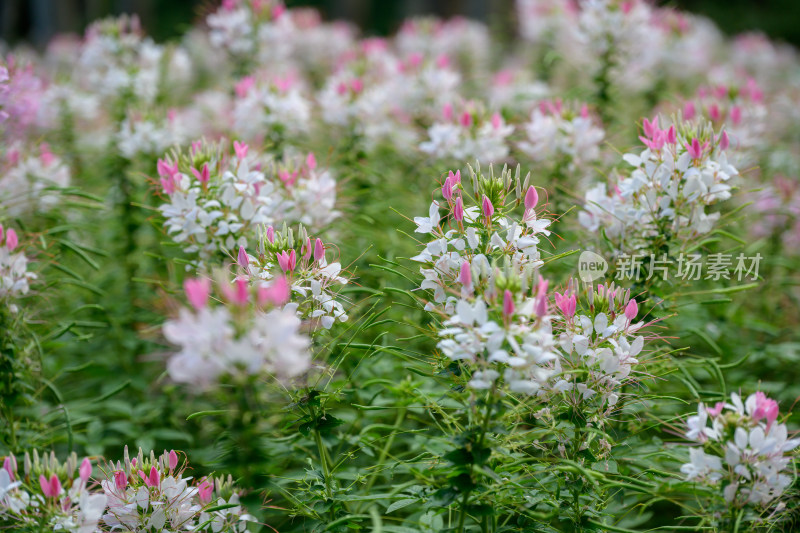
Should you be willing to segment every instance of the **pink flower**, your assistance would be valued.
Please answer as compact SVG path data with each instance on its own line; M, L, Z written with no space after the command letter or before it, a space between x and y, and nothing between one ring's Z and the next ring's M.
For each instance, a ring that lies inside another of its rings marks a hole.
M767 421L767 427L768 429L778 417L779 407L776 401L768 398L766 396L763 392L756 392L756 407L752 414L753 417L756 421L764 417Z
M460 122L463 127L467 128L471 127L473 122L473 118L471 114L467 111L466 111L461 115L460 120Z
M18 238L16 233L13 228L9 228L6 233L6 246L9 251L13 251L17 247L18 243Z
M52 498L57 497L60 493L62 488L60 482L58 478L55 474L52 474L48 482L48 480L44 475L40 475L39 481L41 489L45 497Z
M235 85L235 92L238 97L242 98L246 96L255 83L255 79L251 76L247 76L238 81Z
M559 308L566 318L572 318L575 314L577 303L577 298L575 294L569 295L565 292L563 295L556 292L555 297L556 304Z
M157 469L153 465L148 476L143 471L139 470L138 472L140 476L146 485L150 487L157 488L160 486L160 475Z
M290 250L292 252L288 253L286 251L276 254L279 266L284 272L294 271L296 264L296 254L294 250Z
M494 113L491 118L491 123L494 129L496 130L501 128L503 123L502 116L498 113Z
M709 117L710 117L712 121L719 121L721 118L721 113L717 104L712 104L709 108Z
M526 211L535 208L538 203L538 194L534 186L530 186L525 195L524 202L525 207Z
M245 158L247 154L249 147L246 143L241 143L238 141L234 141L233 144L235 153L237 158L241 160Z
M311 151L307 156L306 161L306 165L310 170L314 170L317 166L317 162L315 156Z
M723 402L717 402L713 408L707 407L706 410L709 415L713 417L719 416L723 410L724 404Z
M631 298L626 306L624 310L625 317L629 320L633 320L637 316L638 312L638 305L635 299Z
M658 121L658 117L655 117L652 122L645 118L643 120L643 130L646 137L652 138L655 133L659 131Z
M275 231L273 227L274 226L269 226L266 231L266 237L268 241L272 244L274 244L274 235Z
M191 171L196 178L204 185L207 184L210 178L210 170L207 162L203 164L202 170L198 172L195 168L192 168Z
M461 266L460 269L459 281L465 286L467 287L471 286L472 282L471 267L469 261L464 261Z
M91 475L92 471L92 467L91 462L88 457L83 459L79 469L79 476L82 481L87 481Z
M187 279L184 283L184 289L188 300L195 309L199 310L205 307L209 297L211 285L210 280L202 278L197 279Z
M513 299L513 295L510 290L506 289L504 293L503 300L503 306L502 311L504 316L509 317L514 314L515 308Z
M541 295L537 296L535 310L536 315L541 317L547 315L548 299L545 293Z
M362 80L358 78L352 80L350 85L353 92L357 94L361 92L364 88L364 84Z
M693 138L691 144L686 144L685 146L688 152L693 159L699 159L702 157L705 150L708 146L708 140L701 146L697 138Z

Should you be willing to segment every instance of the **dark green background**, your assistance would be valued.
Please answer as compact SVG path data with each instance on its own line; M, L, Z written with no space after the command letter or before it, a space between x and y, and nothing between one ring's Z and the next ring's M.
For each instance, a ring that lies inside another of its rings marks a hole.
M0 30L3 40L11 42L27 41L42 47L53 34L60 32L81 32L89 21L111 14L139 13L148 32L160 41L183 33L190 25L219 4L219 0L0 0ZM508 13L513 7L513 0L287 0L287 6L312 6L321 10L326 19L342 18L354 21L369 34L388 34L394 31L405 17L427 13L448 16L460 14L486 20L508 20ZM659 3L710 16L727 34L759 29L776 39L800 46L800 0L673 0Z

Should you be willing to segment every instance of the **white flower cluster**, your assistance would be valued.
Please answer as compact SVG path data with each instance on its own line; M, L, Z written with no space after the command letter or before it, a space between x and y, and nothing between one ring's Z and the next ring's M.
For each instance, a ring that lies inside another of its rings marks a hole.
M300 319L320 324L324 329L330 329L336 321L344 322L348 320L348 316L338 292L349 280L343 276L342 265L337 261L329 263L326 258L326 250L331 248L330 244L326 245L319 239L313 239L307 235L306 229L301 226L296 241L291 230L276 233L272 227L267 228L254 255L240 256L239 263L245 275L259 287L265 286L266 282L285 278L291 292L288 296L288 302L282 309L294 312Z
M520 181L519 168L515 179L510 170L504 169L501 178L486 183L498 191L493 195L496 206L488 196L473 199L477 205L465 205L465 198L470 201L461 182L461 172L450 172L442 187L443 200L434 200L430 205L428 217L415 217L416 233L428 235L430 239L421 253L411 259L424 264L419 269L424 278L420 289L433 291L433 300L425 305L428 311L443 306L446 313L452 313L457 299L472 290L462 282L464 265L470 270L469 282L473 285L480 283L493 287L495 276L492 261L505 259L517 276L542 264L538 247L540 236L548 237L550 221L542 215L537 216L534 209L536 202L531 198L536 194L533 186L524 213L513 215L512 211L519 201L506 192L516 178L515 188L527 187L531 175ZM476 175L473 179L475 186L481 178ZM461 287L461 292L453 291L452 287ZM440 209L446 210L443 217L440 213Z
M6 456L0 474L0 519L4 525L37 531L46 526L51 531L70 533L99 533L115 531L198 531L212 533L244 533L255 519L239 505L239 497L230 478L202 479L190 486L191 477L185 477L186 463L180 464L178 453L173 450L156 458L152 452L146 458L140 449L137 457L130 459L126 446L123 460L110 463L102 470L98 485L90 483L93 467L88 457L79 464L74 453L62 464L52 452L41 457L36 450L25 454L23 473L18 471L15 456ZM233 504L225 509L216 508Z
M247 247L249 239L254 239L257 227L281 221L292 223L303 222L314 228L319 228L331 222L339 213L334 209L335 201L336 183L329 170L318 168L313 154L309 154L305 159L288 156L283 161L274 161L269 155L249 154L247 145L234 142L235 156L223 152L221 146L214 146L201 142L195 142L187 153L176 153L159 162L158 169L163 190L170 201L160 207L166 230L175 242L181 244L186 253L196 255L202 263L219 252L233 251L239 246Z
M187 53L179 48L169 50L142 35L138 18L125 16L114 19L107 19L93 24L87 30L74 74L77 85L84 90L111 100L132 96L143 103L152 104L160 87L185 85L191 78L192 66Z
M12 456L5 457L3 467L0 471L0 522L24 530L46 526L52 530L70 533L94 533L99 531L99 523L107 502L106 496L92 491L88 485L92 470L91 462L86 457L78 467L77 457L73 452L62 465L52 452L41 457L35 450L32 457L26 452L23 472L18 471L16 458Z
M732 393L730 403L719 402L712 408L700 403L696 415L688 417L686 438L701 445L689 449L691 461L680 467L687 479L714 486L724 485L722 494L727 505L738 508L749 504L768 506L781 496L794 479L791 469L791 457L788 453L800 444L799 439L789 439L786 425L778 422L778 404L761 392L756 392L743 401L737 393Z
M170 110L165 116L159 118L153 117L145 117L139 114L132 114L123 120L115 137L117 148L122 155L130 160L140 156L147 156L151 157L161 155L170 147L182 144L188 141L192 132L191 125L186 122L185 117L174 110Z
M638 313L638 305L635 300L630 298L630 292L611 286L598 285L597 290L589 289L588 294L589 304L586 314L577 314L577 295L571 286L563 294L555 293L556 306L561 310L564 320L560 327L559 343L565 355L556 362L556 370L560 377L553 387L554 392L569 392L571 402L577 403L594 399L600 407L613 408L619 400L622 386L634 378L633 374L639 361L638 357L643 350L645 338L635 333L645 324L632 322Z
M535 298L528 298L518 306L511 300L514 311L503 313L502 319L491 319L489 315L495 312L480 296L474 300L460 299L455 306L455 313L446 320L438 335L444 338L436 345L445 356L454 361L467 360L475 366L468 386L475 389L487 389L494 386L497 379L502 376L510 391L530 395L540 394L550 388L554 377L558 372L556 363L561 356L558 344L552 333L551 317L546 314L538 315L535 308L539 304L539 312L546 307L546 294L537 294Z
M698 115L712 122L715 128L720 129L724 127L730 139L730 144L735 154L735 163L740 166L750 164L757 158L758 152L766 146L769 138L767 134L770 120L764 101L763 91L753 78L747 78L743 83L738 80L729 85L721 83L711 87L700 87L694 99L685 102L682 111L684 119L689 120Z
M16 311L17 307L12 300L28 293L31 281L37 278L36 274L28 271L28 259L22 250L14 252L18 246L18 237L14 229L10 228L4 229L0 223L0 299L6 300L12 311Z
M188 280L185 291L194 309L182 308L177 319L169 320L163 326L164 337L181 350L170 357L167 367L170 377L177 382L192 384L201 388L206 388L218 382L223 375L256 375L271 374L283 379L299 376L310 368L309 338L300 332L301 322L292 309L279 309L288 299L290 289L281 287L285 280L275 280L271 286L259 286L254 296L245 279L238 278L233 287L224 287L225 306L208 307L210 283L206 280Z
M21 145L15 143L9 147L5 155L5 160L0 167L0 203L4 212L13 217L47 212L59 202L59 190L70 185L71 172L67 164L60 158L51 152L46 142L39 145L38 154L26 153Z
M513 125L508 125L498 111L488 115L477 102L466 102L459 107L463 108L458 112L449 104L445 105L440 119L428 129L428 140L420 143L419 148L424 152L438 159L462 160L472 157L482 162L501 162L510 154L506 140L514 130Z
M522 126L527 139L519 144L519 149L536 163L555 166L564 173L585 172L592 163L596 163L600 158L600 146L605 136L603 129L590 115L586 105L581 106L579 112L557 101L543 101L532 111L529 122Z
M235 131L246 139L253 140L265 136L269 139L278 141L288 136L293 137L306 132L310 129L311 103L301 90L300 82L294 76L289 75L273 79L268 82L259 80L252 76L245 77L236 84L236 96L232 110Z
M710 232L720 213L705 213L705 207L731 197L730 179L739 174L729 162L725 153L730 143L726 132L716 135L707 123L699 127L688 123L670 126L667 130L659 129L658 118L652 121L645 119L643 143L647 146L640 154L624 154L623 160L635 168L629 175L619 180L609 194L605 183L597 184L586 192L584 210L579 215L579 222L589 231L596 232L601 228L618 250L632 253L646 246L646 241L670 233L691 238Z
M210 33L210 42L215 47L222 47L231 55L239 59L255 58L259 63L279 67L286 64L293 50L292 44L296 41L296 29L282 2L273 0L225 0L220 7L206 18Z

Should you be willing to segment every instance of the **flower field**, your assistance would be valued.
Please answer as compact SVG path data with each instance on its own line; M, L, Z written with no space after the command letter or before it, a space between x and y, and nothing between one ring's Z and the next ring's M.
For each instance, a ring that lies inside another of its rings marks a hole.
M787 532L800 530L800 418L794 412L800 388L800 59L796 50L755 33L726 38L710 20L638 0L516 0L512 28L466 19L410 18L390 38L365 37L347 23L325 21L311 8L287 9L277 0L210 1L180 39L160 44L146 35L135 15L95 21L82 36L57 36L44 51L0 46L0 531L29 532L518 532Z

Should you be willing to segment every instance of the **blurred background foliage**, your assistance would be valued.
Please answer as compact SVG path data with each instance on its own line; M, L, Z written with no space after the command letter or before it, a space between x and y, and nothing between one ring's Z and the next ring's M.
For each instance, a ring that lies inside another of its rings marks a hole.
M180 35L219 3L211 0L1 0L0 5L0 39L13 44L24 40L40 47L45 45L54 34L66 32L82 34L88 22L107 16L133 12L139 15L148 34L161 41ZM288 7L313 7L319 10L326 19L342 19L354 22L368 34L388 35L395 31L404 18L426 14L447 17L460 15L482 20L491 20L496 24L512 30L513 0L285 0ZM732 34L748 31L761 31L774 39L800 46L800 2L796 0L670 0L656 3L703 15L713 19L724 32Z

